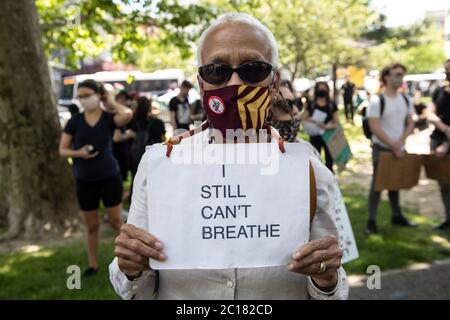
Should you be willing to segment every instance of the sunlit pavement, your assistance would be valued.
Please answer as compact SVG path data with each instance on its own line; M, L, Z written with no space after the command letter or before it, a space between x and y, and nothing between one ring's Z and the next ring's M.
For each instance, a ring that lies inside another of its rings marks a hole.
M368 289L367 284L367 276L349 276L350 290L350 294L349 299L355 299L372 300L381 299L398 300L421 299L450 299L450 259L431 263L432 264L425 263L415 264L405 269L386 271L388 272L382 272L380 284L382 289ZM369 283L374 283L370 280Z

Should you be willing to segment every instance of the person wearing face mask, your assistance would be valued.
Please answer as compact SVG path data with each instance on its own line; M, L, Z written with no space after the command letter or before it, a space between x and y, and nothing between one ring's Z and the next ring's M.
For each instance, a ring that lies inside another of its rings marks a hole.
M369 217L366 229L367 234L377 233L376 218L381 192L375 190L375 180L380 152L385 151L389 151L393 153L396 158L401 158L405 151L405 142L407 138L414 130L413 112L413 104L406 95L399 93L399 89L403 86L403 78L406 72L406 67L399 63L393 63L386 66L381 72L380 81L384 88L384 93L372 96L367 114L370 129L372 133L372 154L373 172L372 181L369 194ZM388 191L392 215L392 224L406 227L415 226L415 224L404 217L400 207L399 191Z
M98 211L100 200L102 200L108 215L108 220L113 229L118 233L123 223L121 215L122 189L122 182L117 161L114 157L112 149L114 128L126 125L132 119L132 111L128 108L115 102L101 84L93 80L85 80L78 85L77 95L84 112L75 115L69 120L64 129L60 141L59 152L62 157L69 157L73 159L73 171L76 183L77 198L86 229L89 267L83 275L87 277L95 275L98 271L99 218ZM102 109L102 105L108 112Z
M450 59L446 61L445 66L446 79L441 87L437 88L434 92L432 98L431 112L428 117L428 120L434 124L435 128L431 136L431 148L435 153L437 157L442 158L450 154ZM440 183L441 194L446 213L446 220L434 229L441 231L450 231L450 185L442 183Z
M310 138L310 142L317 150L320 154L324 148L326 168L333 172L333 159L323 138L321 133L324 130L331 130L337 128L339 122L338 113L338 109L334 101L331 100L329 85L325 82L317 82L314 88L314 96L313 100L306 108L302 116L305 126L312 125L322 129L322 131L309 132Z
M170 100L169 105L171 124L174 132L177 130L189 130L189 126L191 121L191 110L190 105L188 99L189 92L193 86L190 82L185 80L181 84L179 94Z
M293 87L287 79L280 82L279 94L277 98L276 98L271 107L271 115L270 124L279 131L280 136L287 142L299 142L297 135L299 131L301 121L300 117L300 113L296 104L297 102L294 93L291 88Z
M136 177L129 219L116 240L115 257L110 266L110 278L115 291L124 299L310 299L345 299L348 294L348 284L341 263L342 252L337 241L337 230L332 217L332 190L333 176L316 157L309 155L317 183L317 209L311 225L310 242L299 247L298 251L294 252L288 266L210 270L197 269L189 270L152 270L149 265L149 257L161 261L171 258L165 255L163 243L155 235L148 233L147 210L148 192L146 188L153 181L148 181L147 172L149 150L142 158ZM254 17L240 13L230 13L220 17L202 33L198 47L198 80L204 108L208 119L202 128L210 128L227 143L236 142L235 136L230 136L234 130L250 131L262 142L264 132L272 130L266 121L270 106L278 92L280 76L277 45L273 34ZM300 181L287 181L288 187L295 187ZM180 139L173 136L169 142Z

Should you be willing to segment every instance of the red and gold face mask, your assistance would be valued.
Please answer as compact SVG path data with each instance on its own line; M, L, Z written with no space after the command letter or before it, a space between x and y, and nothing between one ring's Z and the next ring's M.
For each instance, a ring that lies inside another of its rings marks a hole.
M204 91L203 98L203 103L204 109L212 126L221 132L224 138L226 135L226 130L230 129L234 130L239 129L246 131L250 129L257 130L263 128L269 111L271 100L269 87L256 87L245 85L232 85L220 89Z

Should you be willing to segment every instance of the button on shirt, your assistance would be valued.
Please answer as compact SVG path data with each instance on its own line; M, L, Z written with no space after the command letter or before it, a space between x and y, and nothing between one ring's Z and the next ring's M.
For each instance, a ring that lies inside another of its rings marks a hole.
M173 270L147 271L131 282L119 268L116 257L109 266L111 282L116 292L124 299L220 299L224 300L241 299L262 299L266 300L275 299L347 299L349 290L345 272L342 267L338 269L338 282L336 288L331 292L326 293L318 289L309 277L289 271L286 266L208 270ZM310 229L310 240L321 238L331 235L339 236L332 216L334 191L332 174L318 159L313 147L308 144L310 151L310 159L315 173L317 194L317 210ZM147 162L148 150L142 158L135 180L133 195L133 201L131 205L128 222L139 228L147 229L147 206L146 185L152 181L146 181Z

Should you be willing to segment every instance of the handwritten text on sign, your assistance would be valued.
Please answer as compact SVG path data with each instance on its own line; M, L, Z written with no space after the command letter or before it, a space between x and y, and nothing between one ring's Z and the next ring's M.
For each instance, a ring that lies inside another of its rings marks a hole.
M156 145L149 149L148 178L148 230L163 242L168 259L164 262L149 261L153 269L217 269L274 266L287 264L294 250L302 244L307 242L309 237L309 177L308 150L302 144L287 144L286 153L281 154L276 144L232 144L228 145L208 145L212 148L222 148L225 154L229 148L236 154L243 153L260 152L256 148L267 148L268 152L275 152L279 162L278 170L271 175L261 174L260 164L236 164L229 159L220 164L183 163L175 157L182 157L184 148L190 148L189 144L174 146L171 158L165 156L166 146Z
M334 209L333 214L335 221L336 226L338 230L339 236L339 242L340 246L343 251L343 256L341 260L342 264L349 262L358 258L359 254L357 246L353 232L351 223L348 214L344 201L342 194L336 181L334 183Z

